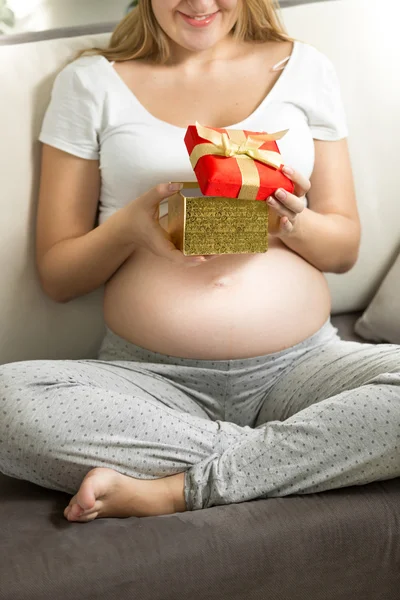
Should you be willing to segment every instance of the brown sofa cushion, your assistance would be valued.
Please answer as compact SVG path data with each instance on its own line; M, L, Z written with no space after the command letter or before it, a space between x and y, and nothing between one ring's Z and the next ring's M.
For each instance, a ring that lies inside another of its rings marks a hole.
M400 585L400 479L317 494L256 501L163 517L99 520L89 524L70 524L62 518L62 511L68 499L66 495L46 490L18 480L13 480L0 475L0 529L1 533L0 600L152 600L398 600Z

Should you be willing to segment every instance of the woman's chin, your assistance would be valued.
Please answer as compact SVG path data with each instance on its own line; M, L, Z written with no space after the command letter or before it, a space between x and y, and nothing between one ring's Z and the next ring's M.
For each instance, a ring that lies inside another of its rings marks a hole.
M213 28L213 30L205 31L196 31L196 30L189 32L186 29L177 31L173 39L174 44L179 48L190 52L197 53L210 51L218 46L225 41L226 41L229 36L229 31L222 31L218 28Z
M195 36L187 37L182 36L182 38L176 43L180 48L188 52L193 53L201 53L205 52L210 51L214 48L221 43L224 38L220 38L216 36L204 36L202 40L199 36Z

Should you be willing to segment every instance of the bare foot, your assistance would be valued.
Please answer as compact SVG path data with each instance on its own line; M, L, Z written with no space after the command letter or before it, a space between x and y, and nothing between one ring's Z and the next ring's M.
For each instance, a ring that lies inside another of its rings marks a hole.
M95 468L88 473L84 479L77 494L73 497L65 510L64 515L68 521L88 522L97 518L108 517L128 518L132 516L143 517L184 512L186 508L184 497L184 473L153 480L145 480L135 479L108 468Z

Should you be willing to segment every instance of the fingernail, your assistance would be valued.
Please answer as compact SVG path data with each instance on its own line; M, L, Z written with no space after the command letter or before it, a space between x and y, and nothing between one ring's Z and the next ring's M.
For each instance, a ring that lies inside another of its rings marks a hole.
M205 261L205 259L203 258L199 258L187 257L186 261L186 265L192 267L199 266L199 265L204 263Z
M294 173L294 169L291 167L285 165L282 169L287 175L293 175Z
M272 205L272 206L276 204L276 201L271 197L270 196L267 200L267 204Z
M292 225L290 221L286 216L282 221L284 228L291 231Z
M184 187L182 183L170 182L168 187L169 191L180 191Z
M275 194L278 199L281 200L285 200L287 196L286 192L282 189L278 189Z

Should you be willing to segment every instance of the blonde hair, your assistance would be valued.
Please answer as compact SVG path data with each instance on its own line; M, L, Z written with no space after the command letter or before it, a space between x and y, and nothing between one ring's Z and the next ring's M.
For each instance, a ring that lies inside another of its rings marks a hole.
M145 59L158 63L165 63L169 57L169 43L168 38L159 25L154 15L151 4L151 0L139 0L138 6L130 11L117 26L113 33L107 48L93 48L80 51L76 58L88 53L94 55L102 55L110 61L125 61L135 59ZM276 41L290 41L278 14L279 4L278 0L241 0L242 8L240 16L232 32L233 37L239 41L253 41L257 42Z

